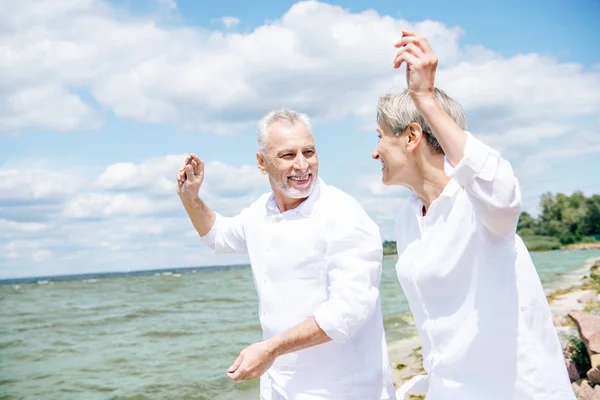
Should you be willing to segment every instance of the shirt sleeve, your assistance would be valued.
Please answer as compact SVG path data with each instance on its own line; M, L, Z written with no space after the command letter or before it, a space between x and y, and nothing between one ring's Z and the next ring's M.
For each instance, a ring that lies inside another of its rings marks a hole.
M379 299L379 286L383 253L381 238L378 227L361 209L363 217L355 215L348 215L344 217L354 221L345 221L333 229L328 239L326 254L326 260L328 267L328 285L329 297L314 313L315 320L322 330L334 341L343 343L354 337L364 324L375 312Z
M484 225L493 233L501 237L511 236L515 233L522 206L520 189L518 181L509 162L501 157L499 153L475 138L468 131L463 158L454 168L446 159L446 174L454 179L466 190L474 205L477 215L482 218Z
M234 217L224 217L217 213L214 223L209 232L205 235L200 237L203 243L216 251L214 252L223 254L228 253L247 253L247 248L243 223L246 210Z

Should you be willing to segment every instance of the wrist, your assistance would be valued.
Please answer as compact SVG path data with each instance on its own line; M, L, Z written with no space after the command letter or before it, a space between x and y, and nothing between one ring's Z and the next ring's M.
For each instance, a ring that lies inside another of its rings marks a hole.
M277 336L275 336L263 342L267 346L267 350L272 356L277 357L281 355L283 355L282 350L282 343L281 339Z
M425 109L435 107L437 106L437 102L435 99L435 94L433 90L429 91L423 92L411 92L410 95L413 101L418 109Z
M182 202L186 205L190 205L197 204L200 200L198 194L196 194L183 192L178 194Z

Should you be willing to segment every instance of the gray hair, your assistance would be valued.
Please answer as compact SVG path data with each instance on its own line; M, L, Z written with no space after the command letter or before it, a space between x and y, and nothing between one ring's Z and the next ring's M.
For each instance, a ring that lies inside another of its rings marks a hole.
M407 88L400 93L390 93L380 96L377 107L377 121L382 120L389 126L395 134L399 134L405 130L411 123L418 123L421 127L425 135L428 145L435 153L444 154L444 152L424 118L419 112L410 95ZM466 117L459 103L450 97L441 89L435 88L434 91L435 99L445 112L464 130L466 130Z
M303 123L312 135L312 129L309 117L305 114L288 109L280 109L278 110L274 110L270 112L261 119L258 124L257 131L258 153L264 154L267 147L267 134L271 125L277 122L283 122L288 126L292 126L297 122Z

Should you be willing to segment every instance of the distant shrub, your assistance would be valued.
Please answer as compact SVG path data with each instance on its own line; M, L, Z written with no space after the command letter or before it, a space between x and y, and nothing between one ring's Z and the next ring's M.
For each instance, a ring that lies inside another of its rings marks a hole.
M536 236L521 236L527 247L529 251L547 251L560 249L561 245L560 240L555 237L534 235Z
M581 238L581 243L594 243L598 240L594 237L596 236L585 236Z

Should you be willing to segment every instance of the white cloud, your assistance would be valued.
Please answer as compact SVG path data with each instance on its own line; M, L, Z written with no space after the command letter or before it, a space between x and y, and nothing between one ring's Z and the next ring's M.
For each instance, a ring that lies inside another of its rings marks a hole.
M186 155L169 155L169 156L153 158L144 163L139 165L129 162L122 162L109 165L98 179L96 184L99 188L113 190L143 189L155 193L170 194L174 193L174 182L176 171L180 166Z
M152 158L140 163L115 163L99 170L98 176L93 176L91 167L87 166L86 176L80 175L84 168L63 165L63 169L52 169L47 166L60 164L42 160L33 169L27 161L0 169L0 277L15 275L37 275L84 272L80 268L88 270L116 270L184 265L200 260L211 261L210 251L202 246L176 194L175 175L185 155L167 155ZM235 215L268 189L268 179L259 173L256 166L232 166L216 160L206 163L205 181L200 193L208 205L224 215ZM217 263L244 262L244 257L227 257L218 259ZM51 200L50 206L39 208L39 204ZM4 265L18 265L18 271ZM13 211L17 205L20 212Z
M67 218L100 218L113 215L147 215L158 211L158 205L146 197L129 195L130 194L121 193L114 195L92 193L78 196L68 201L64 206L63 216Z
M85 178L76 173L61 171L53 171L38 165L29 166L24 165L20 167L13 167L0 169L0 200L39 200L61 198L72 195L83 188L87 185Z
M534 54L505 58L482 46L461 46L462 29L431 21L414 23L381 15L372 10L353 13L341 7L313 1L297 2L281 17L244 34L180 26L160 26L149 17L124 15L100 0L48 2L33 2L22 0L0 15L0 23L10 28L3 31L2 64L3 73L0 79L0 104L9 105L0 111L0 130L10 131L35 126L61 130L98 125L102 110L114 113L117 117L151 123L172 123L217 133L230 133L252 124L269 109L284 106L300 109L318 120L352 115L372 117L377 95L404 87L404 74L390 68L395 50L392 46L401 28L412 29L427 36L440 59L439 84L464 104L472 124L492 135L501 135L509 124L514 129L526 129L535 121L561 125L560 119L600 112L600 91L589 88L600 87L600 71L585 71L581 66ZM224 17L222 23L230 27L237 21L234 17ZM88 93L97 104L93 106L82 93ZM174 9L176 3L166 0L165 4Z
M52 257L52 252L47 250L38 250L33 253L32 258L35 262L42 262L50 260Z
M221 21L224 27L228 29L234 27L240 23L240 19L232 16L226 16L221 18Z
M24 223L12 221L0 218L0 232L4 233L13 231L14 232L39 232L44 230L48 227L45 224L32 222L22 222Z
M132 16L100 0L21 1L11 3L0 16L0 132L14 132L34 127L59 131L99 127L105 114L146 123L174 124L215 133L234 133L252 124L269 109L283 106L299 109L318 121L353 116L360 126L373 119L376 97L383 92L405 88L404 72L391 69L395 49L391 47L402 27L427 35L441 62L437 84L463 104L475 134L504 152L513 162L519 174L531 177L548 170L550 159L600 152L597 131L588 127L600 108L600 72L537 54L523 54L508 58L482 46L462 46L463 29L432 21L414 23L368 11L353 13L343 8L313 1L298 2L279 18L245 33L226 31L238 22L225 16L217 30L156 22L153 16ZM0 167L0 229L8 240L0 244L0 255L32 270L24 274L50 272L53 264L77 273L82 264L94 262L94 270L168 266L177 261L213 262L199 242L175 192L174 176L186 154L152 158L136 164L127 160L103 167L100 173L87 167L24 162ZM268 181L254 165L232 166L215 160L206 164L206 181L201 193L209 205L226 215L237 213L268 188ZM378 176L364 176L353 192L381 227L384 238L393 238L393 221L398 206L408 194L406 189L383 187ZM156 0L171 12L178 12L174 0ZM0 260L0 275L24 273L5 270L8 263Z

